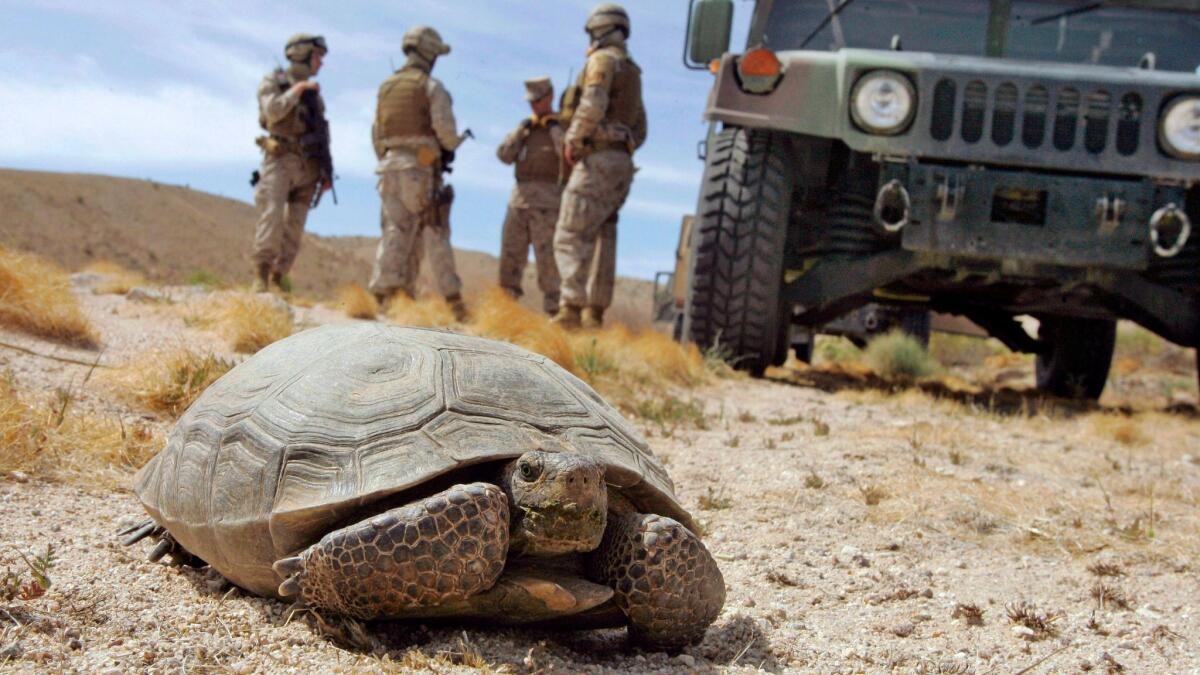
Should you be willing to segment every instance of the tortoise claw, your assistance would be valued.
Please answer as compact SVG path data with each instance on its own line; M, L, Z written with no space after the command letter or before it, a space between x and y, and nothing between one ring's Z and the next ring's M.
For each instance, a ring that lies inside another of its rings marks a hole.
M174 543L172 539L165 537L160 539L157 545L153 548L146 559L150 562L156 562L162 558L171 551Z
M151 519L134 525L118 533L120 536L125 537L121 541L122 546L129 546L147 537L161 534L164 529Z
M276 574L281 578L286 579L295 575L302 571L303 567L303 562L301 556L292 556L292 557L281 559L275 562L272 567Z
M279 585L277 592L283 598L288 598L298 596L301 590L300 585L296 577L288 577L288 578Z

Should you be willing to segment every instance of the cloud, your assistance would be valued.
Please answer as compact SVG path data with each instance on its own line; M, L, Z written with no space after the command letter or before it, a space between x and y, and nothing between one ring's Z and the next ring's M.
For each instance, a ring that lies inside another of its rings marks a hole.
M119 91L95 84L76 84L70 88L33 84L0 77L0 110L4 110L3 131L0 135L0 155L8 159L34 159L97 160L118 166L142 163L203 164L246 162L257 162L258 151L251 140L258 132L252 99L241 106L194 86L183 84L165 84L146 91Z

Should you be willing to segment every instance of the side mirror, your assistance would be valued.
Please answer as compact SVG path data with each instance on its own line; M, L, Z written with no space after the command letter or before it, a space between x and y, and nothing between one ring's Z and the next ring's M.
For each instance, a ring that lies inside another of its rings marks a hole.
M728 51L730 40L733 10L733 0L694 0L689 6L688 42L685 57L685 63L689 68L704 69L712 60L720 57Z

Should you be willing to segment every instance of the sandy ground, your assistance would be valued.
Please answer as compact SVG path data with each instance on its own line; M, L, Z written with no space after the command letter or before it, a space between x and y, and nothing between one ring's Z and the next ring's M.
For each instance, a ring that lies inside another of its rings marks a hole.
M629 650L622 631L560 632L394 623L371 626L375 651L343 650L280 603L249 596L210 573L144 562L145 547L121 548L114 533L144 516L133 494L0 475L0 568L20 569L18 553L56 548L51 590L39 599L0 604L0 672L394 672L408 669L471 670L474 665L512 672L1087 672L1200 672L1200 510L1200 427L1194 406L1128 415L1107 411L1044 410L1020 416L909 392L826 390L794 384L805 379L782 371L776 381L730 380L679 395L705 408L705 429L640 423L677 484L680 501L697 515L726 578L729 599L704 641L677 656ZM85 308L106 338L101 364L116 365L152 346L179 344L230 355L219 336L193 328L170 307L81 292ZM112 400L94 378L81 385L87 369L0 348L0 371L11 371L19 386L34 391L75 386L81 406L106 415L145 416ZM2 332L3 341L92 363L97 354L60 348ZM1033 630L1008 618L1023 603L1046 619L1048 630ZM302 325L341 320L336 313L319 308L296 311ZM974 625L958 606L972 605L982 612L982 625Z

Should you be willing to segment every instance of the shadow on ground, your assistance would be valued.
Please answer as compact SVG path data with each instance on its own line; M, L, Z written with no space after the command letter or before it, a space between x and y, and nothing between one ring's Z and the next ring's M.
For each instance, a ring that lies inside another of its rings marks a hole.
M872 373L854 372L833 368L811 367L802 369L772 368L767 373L768 380L790 385L812 388L831 393L843 391L877 391L889 394L897 394L910 389L920 391L934 398L948 400L995 414L1011 416L1028 416L1038 414L1050 414L1070 416L1095 412L1102 412L1129 415L1145 410L1136 410L1129 405L1105 406L1096 402L1058 398L1029 388L995 387L959 387L940 380L924 380L906 383L889 380ZM1175 403L1161 408L1156 411L1192 419L1200 419L1200 408L1190 403Z

